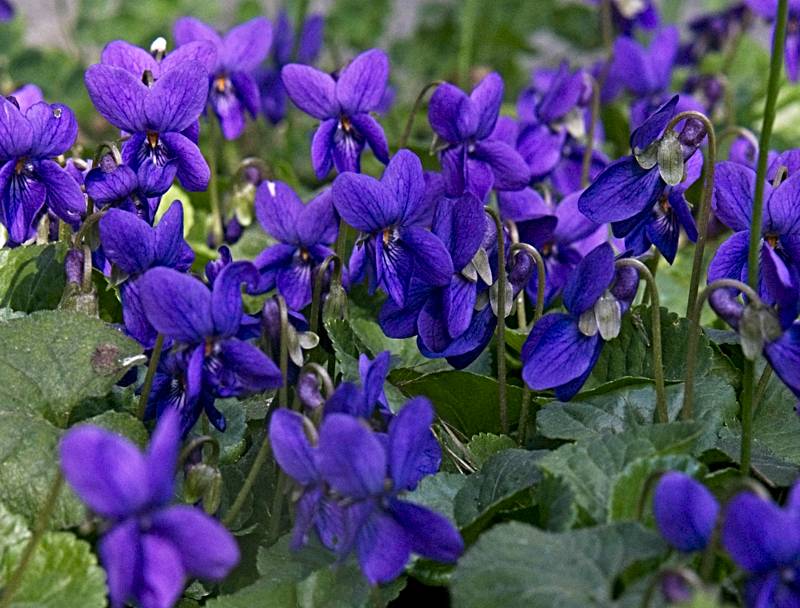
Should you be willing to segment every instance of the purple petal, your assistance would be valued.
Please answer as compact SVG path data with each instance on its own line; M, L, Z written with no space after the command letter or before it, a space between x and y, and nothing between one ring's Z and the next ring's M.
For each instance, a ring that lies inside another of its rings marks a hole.
M483 139L489 136L496 124L502 102L504 90L504 82L498 73L492 72L483 78L479 84L474 88L470 95L472 106L477 117L477 124L475 134L475 139Z
M151 88L145 100L144 107L148 128L161 133L184 130L194 122L204 109L208 96L208 85L207 76L202 65L192 61L187 61L162 75Z
M159 221L155 229L155 246L154 250L156 263L183 271L188 270L194 259L194 253L183 237L183 210L182 203L176 200L172 203Z
M138 341L144 348L149 349L155 345L158 333L147 319L141 301L139 286L140 277L133 277L125 281L120 287L120 300L122 305L123 319L126 333Z
M468 96L456 86L448 83L443 83L437 87L430 99L428 114L429 121L432 128L439 137L452 144L460 143L475 134L478 127L478 114Z
M392 338L408 338L417 334L417 319L422 308L427 300L432 288L417 281L412 281L411 285L405 299L404 306L399 306L391 299L387 299L382 308L379 315L379 323L386 336Z
M466 331L470 324L477 297L477 288L476 284L455 275L450 285L446 289L444 300L444 312L446 316L448 333L451 337L456 338Z
M779 339L765 346L764 352L770 364L783 383L793 392L795 396L800 396L800 350L800 324L794 323Z
M387 459L384 447L380 440L358 419L345 414L332 413L325 417L321 426L318 447L319 451L318 468L323 478L337 491L346 496L358 499L382 492L387 469Z
M280 388L283 383L281 372L275 363L262 351L251 344L234 339L221 342L219 356L225 368L233 373L234 378L231 386L222 388L230 388L230 394L250 393Z
M33 145L33 127L23 115L16 105L0 95L0 160L6 160L27 154Z
M155 237L154 230L146 222L135 215L121 210L112 208L100 219L99 226L100 238L106 257L126 273L131 275L143 272L152 266L155 255Z
M396 304L402 307L405 303L405 295L408 290L414 268L413 252L402 243L394 241L385 242L381 237L375 241L375 270L378 283Z
M141 48L122 40L116 40L107 44L104 48L101 54L101 63L126 70L137 78L141 79L145 71L149 70L153 76L158 77L160 71L159 66L151 54Z
M324 16L317 14L313 14L308 17L302 25L300 37L299 47L297 51L298 59L301 63L312 63L318 56L322 46L323 40Z
M338 104L336 100L336 83L330 75L309 66L297 64L289 64L281 69L281 79L289 97L300 109L313 117L324 120L337 116L338 110Z
M582 192L576 192L565 197L556 207L555 214L558 220L554 233L555 239L563 243L574 243L582 240L588 237L598 230L599 225L585 217L578 209L578 201Z
M388 459L389 473L397 490L413 490L422 478L437 471L441 462L441 449L430 428L434 419L433 407L426 397L416 397L408 402L392 420L389 427Z
M389 59L385 52L379 49L371 49L360 54L351 61L342 71L336 85L335 96L343 112L349 115L372 111L379 105L386 89L389 75Z
M219 62L230 71L251 71L257 68L266 57L272 42L272 25L265 17L257 17L230 29L223 39Z
M518 146L518 150L527 164L532 177L539 178L544 176L553 171L562 158L562 153L567 133L563 130L553 131L546 125L532 125L524 130L520 136Z
M350 120L353 126L365 139L378 160L385 164L389 163L389 150L384 131L379 122L368 113L360 113L349 116Z
M98 204L103 205L126 199L138 188L137 174L126 164L110 167L108 171L104 166L105 162L101 161L100 166L90 170L85 179L85 186L87 194Z
M614 78L621 82L637 96L639 97L651 94L658 89L649 58L640 44L632 38L620 36L615 40L613 52L613 62L610 77Z
M198 19L191 17L182 17L177 19L173 27L173 33L175 44L179 47L194 41L203 40L211 42L215 48L221 48L222 41L218 33L211 27Z
M208 580L218 581L224 579L240 560L239 549L233 536L218 522L197 508L186 505L177 505L155 514L152 523L152 533L170 542L179 552L183 568L188 575Z
M298 195L284 182L264 180L258 187L255 199L255 209L257 218L266 232L284 243L299 244L300 239L297 230L298 217L304 212L304 205Z
M445 311L443 299L447 296L443 291L437 290L431 294L419 314L417 325L419 340L426 349L433 352L444 352L452 342L452 338L448 330L448 319Z
M409 558L411 549L410 543L401 526L395 519L382 511L376 509L360 528L357 539L357 551L359 563L363 574L372 585L390 582L396 578L402 573Z
M298 216L296 227L300 242L310 247L319 243L330 244L334 242L338 231L338 220L333 203L333 197L330 189L326 189L318 195L302 208Z
M257 116L260 106L260 94L257 82L252 75L246 72L234 72L229 76L237 97L253 118Z
M498 203L501 215L504 220L510 220L516 222L520 222L538 217L544 215L549 215L551 212L550 208L538 192L530 187L515 191L502 191L497 193Z
M15 180L15 160L10 160L0 170L0 190L2 194L0 209L2 216L2 222L8 230L10 239L17 243L21 243L32 237L35 231L33 223L38 218L46 199L47 191L44 185L35 180L24 178Z
M148 472L148 483L150 490L150 505L166 505L172 500L174 493L174 478L181 446L181 436L180 415L174 410L167 410L159 417L157 426L151 438L146 457Z
M62 470L67 481L84 502L96 513L104 517L121 518L134 514L143 507L150 497L146 460L136 446L129 441L109 431L89 425L80 425L68 431L62 439L59 450Z
M168 268L161 267L150 270L144 274L141 280L142 299L146 315L151 324L161 333L183 343L194 344L204 342L205 338L214 335L214 326L211 309L211 294L206 286L197 279Z
M581 194L578 204L580 211L589 219L599 224L624 220L634 216L651 207L657 200L665 188L665 184L656 169L643 170L632 157L625 157L609 165L591 185Z
M139 186L139 190L145 197L158 197L165 193L171 186L177 174L178 168L178 158L171 158L163 164L156 162L146 157L137 169L137 178ZM132 143L136 140L132 138L128 143Z
M300 310L312 302L312 273L313 265L300 260L298 255L289 265L285 266L279 270L276 279L276 286L279 292L285 299L288 306L293 309Z
M359 357L359 373L366 398L367 403L371 406L385 400L384 391L384 384L389 372L391 355L390 351L384 351L375 356L375 360L370 360L363 352Z
M46 202L50 210L67 223L77 226L86 212L86 200L80 186L68 172L52 160L42 160L37 163L36 172L41 182L47 190Z
M767 231L782 234L797 233L800 229L800 209L797 202L800 198L800 173L796 173L784 181L770 194L771 188L766 189L765 196L766 203L765 207L764 226Z
M333 184L332 191L334 204L338 213L350 226L365 232L375 232L383 230L393 225L401 216L403 202L396 199L383 183L369 176L351 173L343 173L338 176Z
M26 113L26 117L32 128L32 144L29 154L34 157L51 157L60 155L69 149L75 142L78 131L78 125L74 114L70 108L61 104L55 104L51 105L43 102L39 102L30 107Z
M395 520L403 529L410 545L410 550L414 553L426 558L445 563L455 563L464 550L464 542L458 531L448 519L441 515L420 505L400 500L393 500L390 506L390 511Z
M279 243L266 249L254 259L253 263L259 271L261 278L257 287L254 293L264 293L275 288L275 283L278 271L286 265L290 264L292 259L296 252L296 246Z
M183 567L179 550L173 543L168 540L152 534L146 534L141 537L142 564L141 582L134 592L139 604L143 606L164 607L173 606L181 596L185 583L186 573Z
M647 146L660 137L662 133L672 118L675 114L679 96L675 95L668 101L661 106L652 114L632 133L630 141L632 150L645 150Z
M244 312L241 293L241 287L243 283L255 288L259 281L258 271L252 263L245 261L238 261L227 265L219 274L215 280L211 297L211 311L214 323L215 335L229 337L234 335L238 329Z
M740 164L726 161L717 164L715 171L715 176L712 201L712 208L716 216L726 225L735 231L750 230L752 206L754 195L756 176L755 171ZM769 191L765 191L765 200L769 200Z
M530 172L527 165L518 152L506 144L496 140L487 140L476 144L475 148L474 157L490 165L494 176L494 187L499 190L518 190L527 186L530 179Z
M466 162L466 169L465 173L466 177L467 190L473 194L481 201L486 202L489 193L494 186L494 175L493 168L486 162L472 158L468 158ZM456 196L460 195L461 193L455 195L448 193L449 195Z
M198 146L183 134L175 132L171 133L163 133L160 137L177 161L177 170L176 175L183 187L188 191L197 192L206 191L210 180L210 169Z
M285 473L302 485L308 485L317 480L318 475L314 457L314 451L307 436L302 415L282 407L275 411L270 420L269 429L269 436L275 458Z
M161 62L160 66L160 70L162 74L173 69L186 62L190 61L200 63L205 69L208 74L212 73L217 62L217 48L215 43L207 40L198 40L185 43L168 53Z
M93 104L100 114L113 125L118 128L132 133L145 131L146 125L145 103L149 95L148 89L140 79L123 69L107 65L97 64L89 67L84 78L86 87Z
M444 244L450 253L454 269L460 271L472 260L483 240L485 224L485 213L481 201L470 193L466 193L462 196L454 199L444 197L439 200L434 215L432 226L432 231Z
M564 305L571 314L577 317L593 306L596 301L611 284L614 278L615 271L614 262L614 253L609 243L603 243L586 255L576 267L563 291L563 297Z
M691 552L703 550L710 540L720 508L718 502L705 486L683 473L672 471L662 476L655 489L653 501L655 518L661 535L674 547L683 552Z
M137 520L129 519L115 526L105 534L99 542L98 551L102 565L106 572L110 600L113 607L123 606L126 601L134 597L136 592L136 579L141 570L141 538Z
M400 215L397 221L403 225L410 225L408 219L418 216L417 209L423 202L425 191L425 182L421 163L419 159L413 152L404 149L398 151L387 166L381 179L381 183L390 197L401 210Z
M338 119L332 118L322 122L314 133L311 145L311 160L316 176L319 180L323 180L330 171L333 163L332 151L334 144L334 137L339 125Z
M228 91L221 94L212 94L210 101L212 108L220 123L220 128L224 138L229 141L235 140L241 135L245 128L245 110L240 101L233 91Z
M457 197L464 193L467 189L467 159L466 146L458 146L449 148L443 151L440 156L442 171L441 175L444 188L444 194L451 197ZM483 200L479 195L479 199Z
M424 229L412 226L401 230L400 236L403 246L414 261L413 273L415 278L430 285L448 285L454 270L450 255L442 241L434 234Z
M731 278L739 280L745 275L749 248L749 232L743 231L734 234L725 241L718 249L708 268L708 279L709 283L721 278Z

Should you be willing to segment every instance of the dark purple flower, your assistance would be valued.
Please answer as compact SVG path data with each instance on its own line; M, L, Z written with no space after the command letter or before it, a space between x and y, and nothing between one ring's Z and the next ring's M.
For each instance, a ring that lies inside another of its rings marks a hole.
M160 196L147 196L139 187L138 177L136 172L111 153L103 155L97 167L92 168L85 176L84 181L87 194L91 197L96 206L101 207L112 206L136 215L151 225L155 218L155 214L160 202Z
M720 508L716 499L705 486L684 473L671 471L661 477L655 489L653 501L654 514L659 531L668 543L680 551L688 553L705 549L709 542L714 529Z
M286 91L281 78L281 69L292 61L295 44L297 53L296 62L303 64L312 65L319 54L323 40L324 16L317 14L309 15L301 26L297 40L287 10L281 10L276 21L275 32L271 56L271 67L258 73L262 111L272 124L276 124L284 119L286 111Z
M633 36L635 27L640 27L644 29L651 30L657 28L660 22L660 17L654 0L614 0L611 2L612 18L617 27L625 36ZM599 5L601 0L588 0L588 2L594 5Z
M326 189L306 205L288 185L282 182L264 181L258 187L255 199L256 215L264 230L280 242L265 249L253 262L261 274L261 281L258 287L258 292L265 292L276 288L291 309L300 310L311 303L313 286L319 266L333 251L329 246L335 241L338 230L338 221L334 208L330 190Z
M386 426L393 416L384 391L384 385L390 369L390 351L382 351L371 361L367 355L362 353L359 357L359 374L361 382L361 387L348 383L342 383L325 404L325 415L333 413L342 413L368 420L372 418L376 409L381 417L381 429Z
M686 166L686 162L694 155L705 134L696 121L687 120L679 135L673 131L664 133L665 128L675 114L679 96L675 96L662 106L631 134L632 156L626 156L609 165L581 195L578 204L580 211L598 224L611 222L615 237L630 237L630 245L639 251L648 249L650 243L655 244L668 259L673 258L677 249L680 226L683 226L690 238L696 238L696 227L683 194L690 183L689 179L696 179L700 168L698 164Z
M381 286L398 305L403 307L412 277L427 285L445 285L450 282L453 272L453 265L449 252L440 239L423 227L429 224L432 211L431 201L425 197L425 182L420 160L409 150L399 150L388 164L380 181L369 176L347 172L338 176L333 185L333 202L340 216L351 226L365 234L358 242L351 260L351 280L356 281L368 273L371 289Z
M800 604L800 492L796 483L790 493L786 505L781 508L769 500L748 492L739 493L727 504L722 532L722 544L733 560L748 576L745 588L745 599L748 606L763 606L788 607Z
M205 105L207 96L207 73L203 64L193 60L186 60L165 72L149 86L126 69L107 64L97 64L90 67L85 74L85 83L91 99L99 113L114 126L131 134L122 151L123 162L136 172L140 191L147 197L159 196L168 190L176 176L184 188L191 191L206 190L210 176L210 170L195 142L183 133L196 122Z
M800 209L795 202L800 194L800 173L796 173L773 189L769 182L765 183L763 224L761 228L760 257L761 262L759 295L769 306L778 303L786 284L798 288L798 265L800 261ZM712 206L717 217L735 232L718 249L709 267L708 276L709 281L725 277L746 281L752 209L756 178L755 171L743 165L727 161L717 164L712 202ZM778 269L777 273L765 272L764 264L767 258Z
M0 198L0 222L7 228L11 244L19 244L34 236L37 224L47 208L68 224L77 225L86 211L86 201L79 185L62 167L51 159L64 153L72 146L76 138L78 126L73 111L61 104L34 103L23 114L14 98L7 99L0 96Z
M439 466L441 451L430 429L434 416L433 408L427 399L419 397L408 402L391 422L387 437L372 432L357 418L344 414L330 414L324 418L320 431L316 465L321 477L347 504L344 513L344 541L336 549L341 557L355 550L362 571L372 585L389 582L401 574L412 552L437 561L451 563L457 560L465 547L457 530L446 518L424 507L401 499L400 494L415 487L421 479Z
M14 6L7 0L0 0L0 21L8 21L14 18L15 12Z
M40 87L34 84L29 83L20 87L11 93L8 97L13 97L16 101L17 105L21 112L25 113L34 104L45 101L43 93Z
M724 51L730 41L746 29L749 25L750 15L745 2L736 2L723 10L698 16L689 21L688 26L691 38L689 43L682 45L679 54L679 63L686 65L698 64L708 53Z
M101 54L101 63L126 70L138 79L145 83L158 80L162 75L188 61L201 63L209 74L216 64L217 56L217 50L214 44L206 40L199 40L185 44L168 53L166 51L166 42L163 38L159 38L152 44L150 52L122 40L116 40L109 43L105 46Z
M216 48L216 62L209 74L208 102L218 119L224 137L229 140L237 139L245 128L245 111L255 118L260 109L260 94L253 72L266 58L272 42L272 25L265 17L258 17L236 26L223 36L210 26L193 17L181 17L174 23L173 33L178 48L194 41L208 41Z
M289 98L304 112L321 121L314 134L311 146L311 159L317 178L324 179L333 165L338 172L360 172L360 156L367 143L379 161L385 164L389 161L388 145L382 127L369 113L377 109L383 98L387 85L389 73L389 61L387 55L380 49L372 49L359 55L339 72L338 78L303 64L289 64L281 69L281 78Z
M183 371L180 381L182 393L170 395L170 401L181 402L184 431L192 426L200 414L201 396L207 394L213 397L226 398L279 387L282 382L280 370L261 350L237 337L244 315L240 289L243 282L252 288L258 283L258 272L250 262L232 262L218 274L211 290L199 280L169 268L160 267L149 270L138 280L145 317L157 331L176 342L174 355L180 359L174 365ZM211 412L209 416L214 425L225 427L217 413ZM162 408L155 404L157 412Z
M632 267L615 268L614 254L610 244L604 242L585 256L573 271L563 290L563 301L568 313L550 313L541 318L534 326L522 349L523 377L528 386L534 390L554 389L558 399L565 401L570 399L579 391L591 372L606 341L615 338L620 332L622 315L630 306L638 288L638 275Z
M484 78L468 96L459 88L449 83L439 85L430 99L428 114L430 124L439 139L447 145L439 152L447 196L456 197L468 190L483 201L491 189L504 190L518 190L525 187L530 179L530 173L525 162L516 150L503 141L490 137L495 127L502 102L504 85L501 77L496 73L491 73Z
M129 441L107 430L88 425L80 425L67 432L60 444L61 468L68 483L93 512L109 521L110 527L99 541L99 555L107 574L111 608L120 608L130 601L145 608L170 608L180 598L187 578L192 577L218 581L223 579L239 561L239 551L235 539L221 524L197 508L186 505L169 506L174 494L174 477L180 446L178 415L171 413L162 418L144 455Z
M679 43L679 33L677 27L669 26L662 29L656 33L648 47L643 46L633 38L622 35L616 39L613 52L613 62L608 78L617 80L637 99L650 97L661 94L670 89L673 68L676 60Z
M146 348L153 348L158 333L146 318L141 298L141 275L151 268L161 266L187 272L194 259L194 253L183 237L183 209L180 201L175 201L154 228L134 214L118 209L110 209L99 221L100 240L104 257L121 271L126 278L120 286L120 294L126 331Z

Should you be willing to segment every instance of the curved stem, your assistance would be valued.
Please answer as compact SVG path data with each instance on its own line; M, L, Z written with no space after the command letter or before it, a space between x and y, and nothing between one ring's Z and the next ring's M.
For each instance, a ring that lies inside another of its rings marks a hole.
M596 79L590 76L592 88L592 102L590 118L582 162L581 185L584 188L588 186L590 179L591 168L594 145L594 137L597 123L600 113L600 87Z
M713 191L717 147L715 130L713 124L708 117L698 111L688 111L677 114L668 124L666 131L673 129L680 121L691 118L704 124L708 141L707 152L704 158L704 180L698 213L698 236L695 248L687 304L687 317L699 327L699 318L695 319L691 316L697 296L701 274L703 269L704 250L706 242L711 210L711 199Z
M508 434L509 429L507 403L507 376L505 354L505 297L506 283L505 244L504 227L498 212L486 206L485 210L494 221L497 232L498 261L497 300L497 321L496 336L498 387L498 404L501 430L504 434Z
M537 300L535 308L533 322L537 322L543 315L546 283L546 267L543 258L536 248L529 244L525 243L515 243L510 249L509 256L512 260L518 251L526 252L533 260L537 268Z
M404 130L398 144L399 149L405 148L412 131L415 118L424 100L425 96L429 90L446 82L442 80L436 80L425 85L418 95L416 99L406 123Z
M144 419L149 398L151 392L155 374L159 363L164 341L164 335L159 333L157 336L155 344L149 360L148 367L142 388L139 401L137 414L140 420Z
M650 293L650 298L653 347L653 369L655 382L656 400L656 411L659 423L668 423L668 413L665 388L661 333L660 300L655 278L646 265L637 259L633 258L621 258L616 263L616 267L631 267L637 270L647 283Z
M708 285L699 295L692 310L692 318L697 319L696 330L689 332L687 342L686 374L684 382L684 395L681 412L681 420L691 420L693 416L693 394L694 376L701 329L699 325L699 321L704 304L714 291L721 288L732 288L740 291L755 302L760 302L760 298L749 286L737 280L731 279L719 279Z
M315 373L321 382L323 386L326 398L330 398L333 394L335 389L332 381L326 369L316 362L310 362L305 364L300 373L302 374L309 371Z
M283 504L287 478L282 470L278 468L278 473L271 511L270 512L270 520L268 534L268 542L273 543L277 540L280 532L280 524L282 516Z
M340 258L335 254L331 254L324 259L315 273L314 288L312 298L309 327L311 332L318 333L320 312L322 307L322 292L326 273L329 265L333 262L334 266L332 280L341 284L342 267Z
M282 296L276 295L279 308L280 320L280 331L279 363L282 379L282 384L279 390L279 403L281 407L288 407L288 311L286 303Z
M517 321L518 329L523 329L527 328L527 318L525 304L525 293L522 289L516 299L517 313ZM519 243L519 233L515 221L508 220L506 223L512 244L512 248Z
M178 461L178 468L182 467L185 462L193 452L207 444L211 445L212 449L208 462L211 466L215 466L219 463L220 447L219 442L214 438L208 435L204 435L194 439L190 442L181 450Z
M63 485L64 479L59 469L56 474L44 503L38 514L32 534L22 552L19 563L9 578L0 598L0 608L9 608L14 595L18 590L23 580L23 576L30 562L41 539L44 535L51 517L55 509Z

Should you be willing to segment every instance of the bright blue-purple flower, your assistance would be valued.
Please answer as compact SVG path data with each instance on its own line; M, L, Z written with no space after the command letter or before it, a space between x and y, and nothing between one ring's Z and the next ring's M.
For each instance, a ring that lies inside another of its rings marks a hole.
M630 142L634 155L624 157L609 165L581 195L578 204L580 211L597 224L611 222L615 237L630 237L630 246L638 250L649 247L649 243L655 244L667 258L673 258L677 249L680 226L683 226L690 238L696 238L696 227L683 194L690 183L689 179L696 178L699 166L693 164L688 168L684 165L695 153L705 134L697 121L686 121L680 134L664 133L665 128L675 114L679 96L675 96L662 106L632 133ZM666 148L667 156L675 152L683 158L678 175L659 160Z
M19 108L15 99L0 97L0 200L0 222L7 228L11 244L19 244L33 237L38 222L47 209L69 224L76 226L86 211L86 201L79 185L53 158L66 152L76 140L78 127L74 114L66 105L41 102L33 104L23 113Z
M198 41L207 41L216 48L216 63L208 75L208 102L219 121L223 136L229 140L237 139L244 130L246 113L255 118L258 114L260 106L260 94L253 72L265 59L272 43L272 25L265 17L258 17L236 26L222 36L212 27L193 17L182 17L175 22L173 30L175 41L179 48L186 44Z
M491 137L497 121L503 97L504 84L498 73L490 73L473 90L469 96L456 86L446 83L439 85L430 99L428 116L431 127L445 146L440 151L440 157L447 196L456 197L468 190L483 201L490 190L518 190L527 186L530 179L530 172L524 160L516 150L505 142Z
M703 14L689 21L688 26L691 38L689 42L681 46L679 53L679 63L683 65L697 65L708 53L724 51L732 39L741 33L747 27L749 19L749 11L745 2L735 2L733 5L719 11Z
M361 383L360 388L352 383L343 383L339 385L334 393L325 404L325 415L336 413L344 413L367 420L371 420L376 410L381 416L382 429L394 415L389 406L384 389L384 385L390 369L391 351L383 351L372 360L363 352L359 357L359 375Z
M100 239L104 258L114 264L126 277L120 288L120 295L126 332L148 349L154 347L157 332L145 316L140 289L142 274L151 268L162 266L185 272L190 268L195 254L183 238L183 209L180 201L175 201L154 228L134 214L120 209L110 209L99 221Z
M261 274L261 282L257 291L265 292L276 288L291 309L300 310L311 303L313 285L319 265L334 251L329 247L335 242L338 229L338 219L334 209L331 192L327 189L314 198L306 205L288 185L282 182L264 181L258 187L255 199L256 215L264 230L280 242L265 249L253 262Z
M337 77L320 71L310 66L292 63L282 68L281 79L289 97L298 108L321 121L313 136L311 147L311 161L317 177L323 180L333 165L339 173L360 171L360 160L364 147L368 144L378 160L385 164L389 161L388 146L382 126L369 113L377 110L386 92L389 74L389 61L385 52L378 49L371 49L360 54L341 70Z
M761 265L759 295L769 305L779 303L786 285L798 288L798 265L800 261L800 207L796 204L800 193L800 173L796 173L774 188L766 181L764 200L764 215L761 229L760 254ZM716 167L712 206L717 217L735 232L718 249L709 267L708 276L709 282L721 278L732 278L746 281L752 209L756 179L755 171L741 164L730 162L722 162ZM771 265L778 269L776 273L766 272L764 266L768 257Z
M279 387L282 383L281 372L271 359L255 346L236 337L243 325L244 314L240 289L243 283L252 288L257 285L259 278L257 270L250 262L231 262L217 275L211 290L199 280L169 268L160 267L149 270L139 280L140 295L146 318L157 331L176 342L176 346L170 355L176 358L171 365L182 372L175 383L175 377L165 374L159 380L159 390L153 390L150 407L159 413L166 407L174 406L181 409L184 432L192 427L204 407L213 425L224 430L224 419L213 407L213 398L226 398Z
M680 551L687 553L705 549L711 538L720 509L719 503L705 486L684 473L671 471L661 477L655 489L653 500L653 506L656 523L661 534L668 543Z
M782 508L767 499L748 492L739 493L727 504L722 531L722 544L733 560L747 575L744 598L747 606L789 608L800 604L800 489L796 483L790 493L786 505Z
M20 87L11 93L8 97L14 97L21 112L25 113L30 107L36 103L45 101L43 93L40 87L35 84L29 83Z
M179 416L171 413L162 417L145 454L129 441L110 431L89 425L80 425L67 432L60 444L61 468L68 483L93 512L107 520L110 526L100 539L98 552L106 572L111 608L120 608L132 601L143 608L170 608L181 597L187 578L194 577L216 581L223 580L239 561L239 551L235 539L221 524L197 508L186 505L170 506L174 493L174 479L180 447Z
M287 10L281 10L276 21L274 38L271 55L270 67L259 72L258 77L261 96L262 112L273 125L282 121L286 113L286 91L281 78L281 69L294 60L301 64L313 65L320 51L323 40L324 16L317 14L309 15L301 25L297 40ZM297 44L296 58L292 57Z
M91 197L96 207L114 207L136 215L149 224L154 222L155 214L160 202L160 196L148 196L140 189L137 173L113 154L104 154L100 160L99 165L88 171L83 181L87 194Z
M207 96L207 73L203 64L193 60L186 60L162 73L158 79L148 85L127 70L113 65L97 64L90 67L85 74L85 83L91 99L99 113L114 126L131 134L122 151L123 160L137 175L139 189L146 197L160 196L168 190L176 176L184 188L191 191L206 190L210 176L210 170L197 145L185 132L196 122L205 105Z
M532 390L554 389L558 399L565 401L570 399L580 390L596 363L605 341L613 339L619 334L622 316L632 303L638 287L638 273L630 267L616 268L614 254L610 244L604 242L584 257L574 270L563 290L563 301L568 313L550 313L541 318L534 326L522 349L523 379Z
M425 181L420 160L409 150L400 150L393 156L380 180L364 175L349 172L339 175L334 182L332 192L335 207L341 217L350 225L363 233L356 246L350 263L351 280L356 281L368 274L372 291L379 285L400 307L404 304L412 277L427 285L445 285L450 282L453 271L453 263L447 249L440 239L425 228L429 224L433 209L431 200L425 196Z

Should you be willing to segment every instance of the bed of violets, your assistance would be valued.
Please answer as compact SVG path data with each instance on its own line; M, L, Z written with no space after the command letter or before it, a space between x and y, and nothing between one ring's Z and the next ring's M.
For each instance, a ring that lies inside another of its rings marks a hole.
M113 39L77 73L92 125L78 124L77 112L33 83L15 81L12 61L0 106L0 608L393 606L522 607L800 607L800 149L791 148L800 94L800 1L734 1L672 24L655 1L604 0L579 4L584 23L600 36L594 54L536 63L525 86L511 91L501 72L472 60L482 43L479 1L464 2L458 69L435 72L429 85L410 91L384 48L325 48L327 18L300 2L290 11L243 20L224 30L189 15L165 24L157 39ZM15 3L1 2L0 19L15 19Z

